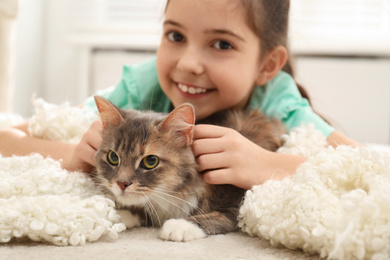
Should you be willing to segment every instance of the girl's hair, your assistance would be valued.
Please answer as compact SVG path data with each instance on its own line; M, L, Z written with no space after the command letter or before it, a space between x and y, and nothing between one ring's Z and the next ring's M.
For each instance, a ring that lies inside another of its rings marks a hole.
M253 31L257 34L261 41L261 47L263 51L262 53L266 53L276 47L281 45L288 49L288 24L289 18L290 0L241 0L247 15L248 22ZM282 69L293 77L294 77L294 70L291 61L291 55ZM298 89L302 96L310 102L310 99L306 90L301 85L297 83Z

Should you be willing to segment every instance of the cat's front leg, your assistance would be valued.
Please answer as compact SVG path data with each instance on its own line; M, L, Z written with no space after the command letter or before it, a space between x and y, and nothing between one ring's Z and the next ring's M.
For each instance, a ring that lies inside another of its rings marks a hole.
M132 227L137 227L141 226L140 216L139 218L139 216L132 213L129 210L123 209L119 210L117 210L118 216L119 214L121 218L120 221L121 223L125 224L126 228L129 229L134 228Z
M168 219L163 225L160 231L159 235L160 239L180 242L185 242L206 237L208 235L200 227L192 222L182 219Z

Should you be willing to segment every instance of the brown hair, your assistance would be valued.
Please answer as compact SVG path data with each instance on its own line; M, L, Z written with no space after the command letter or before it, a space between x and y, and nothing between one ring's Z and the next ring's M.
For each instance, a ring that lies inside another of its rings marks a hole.
M290 0L241 0L245 11L247 15L248 23L250 27L259 37L261 41L261 47L264 53L266 53L274 48L278 46L283 46L288 49L288 24L289 18ZM283 71L287 72L294 78L294 69L291 63L291 55L283 68ZM297 83L298 89L302 96L310 102L310 99L306 90L301 85Z

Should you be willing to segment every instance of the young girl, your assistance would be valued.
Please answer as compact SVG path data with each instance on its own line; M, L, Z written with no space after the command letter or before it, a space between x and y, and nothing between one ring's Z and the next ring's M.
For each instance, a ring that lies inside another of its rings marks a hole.
M125 67L122 81L115 87L99 93L121 108L146 109L167 112L184 102L191 102L195 107L197 119L201 119L227 108L246 108L259 109L269 116L279 118L288 130L299 125L311 123L326 136L331 146L358 144L336 131L312 111L307 99L302 97L292 77L283 70L288 59L287 41L289 0L169 0L166 7L162 38L157 54L157 58L133 67ZM269 179L280 179L293 174L305 158L267 151L256 145L232 129L210 125L197 125L194 130L193 150L205 181L212 184L231 184L247 189L256 184L261 184ZM27 124L0 132L0 151L5 156L15 154L21 155L36 152L62 160L63 167L70 170L78 169L88 172L95 163L94 156L101 143L101 123L98 121L93 123L77 145L41 140L29 137L26 130ZM94 107L94 102L89 98L84 107Z

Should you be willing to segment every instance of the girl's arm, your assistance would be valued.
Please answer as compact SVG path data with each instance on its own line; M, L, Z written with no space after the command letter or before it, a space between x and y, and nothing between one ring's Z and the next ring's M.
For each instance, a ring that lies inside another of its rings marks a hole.
M258 146L243 136L233 129L210 125L196 125L194 131L194 141L192 147L198 163L201 172L203 172L203 177L206 182L212 184L231 184L249 190L252 186L261 184L270 179L281 180L286 177L294 175L301 164L305 162L306 158L293 155L277 153L266 150ZM331 145L336 146L340 144L349 145L358 145L357 143L338 132L334 132L328 137L328 141Z
M27 130L28 122L19 125L7 128L0 130L0 151L3 156L9 157L13 155L27 155L31 153L36 152L41 154L46 157L50 155L54 159L59 159L63 158L62 154L66 154L71 149L71 145L62 144L58 144L55 142L34 138L29 135Z
M361 144L349 138L341 133L337 131L334 131L328 136L327 141L331 146L335 148L339 145L358 146L362 145Z
M87 132L83 135L82 139L78 144L74 144L41 139L39 138L32 137L27 133L28 122L24 123L24 124L0 130L0 152L2 156L9 157L13 155L23 156L33 153L38 153L45 157L50 157L56 160L60 160L63 168L71 171L80 170L88 173L91 169L91 166L95 165L94 156L101 143L100 130L101 132L101 125L100 121L96 121L91 126Z

